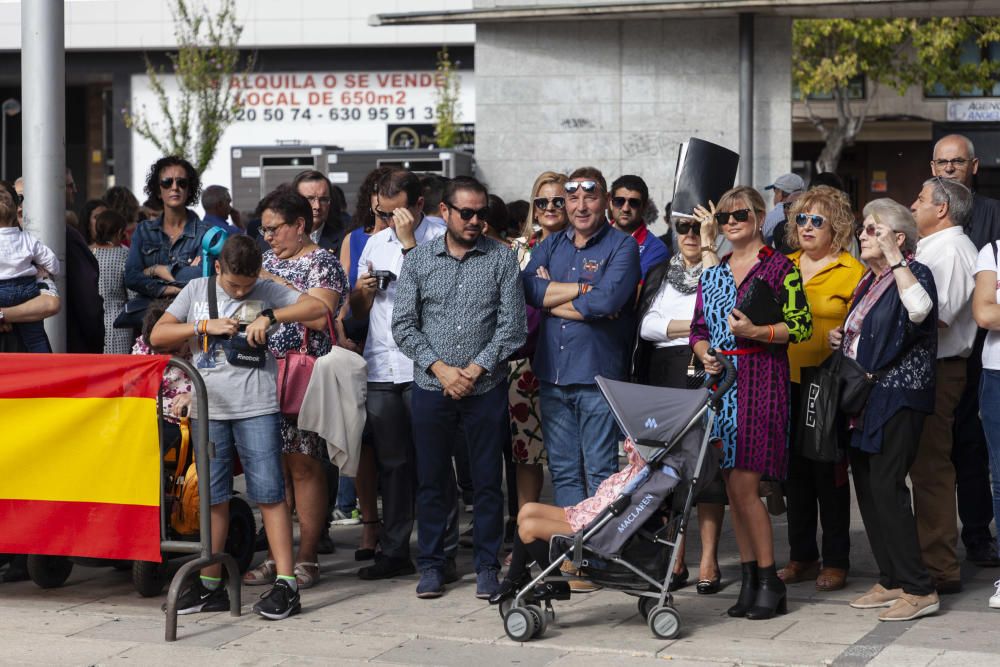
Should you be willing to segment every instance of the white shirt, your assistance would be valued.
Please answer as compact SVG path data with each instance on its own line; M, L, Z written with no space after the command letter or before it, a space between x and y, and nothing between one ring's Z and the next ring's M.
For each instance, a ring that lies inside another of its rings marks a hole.
M971 298L975 285L975 274L978 250L960 226L954 226L934 233L917 241L916 259L928 267L934 276L938 299L938 320L947 326L938 328L938 345L937 358L968 357L971 352L977 327L972 317Z
M677 346L688 346L689 340L688 336L673 338L668 338L666 334L667 325L672 320L692 320L697 296L696 292L689 295L679 292L664 278L657 294L641 322L640 336L644 340L653 342L655 348L661 348Z
M982 356L983 369L1000 370L1000 331L990 330L985 340ZM998 273L997 262L994 254L995 250L995 242L983 247L979 253L975 269L976 273L983 271ZM996 293L997 303L1000 303L1000 275L998 275L996 285L997 289Z
M32 235L16 227L0 228L0 280L7 280L25 277L34 277L37 273L37 267L43 268L53 275L60 273L60 264L55 254L48 247L41 243Z
M368 382L380 382L404 383L413 381L413 362L400 351L392 335L391 327L397 280L393 280L386 290L377 290L369 315L369 330L364 351L364 357L368 365ZM392 228L387 228L370 237L358 261L358 276L369 272L368 262L374 270L389 270L399 279L404 257L401 243ZM421 245L444 235L446 227L434 218L425 215L415 231L416 244Z

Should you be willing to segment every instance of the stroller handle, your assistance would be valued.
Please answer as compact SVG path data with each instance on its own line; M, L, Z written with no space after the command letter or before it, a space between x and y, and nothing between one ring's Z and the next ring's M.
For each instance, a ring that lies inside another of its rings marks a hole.
M710 348L707 352L723 365L723 372L720 380L714 390L710 391L710 401L714 405L718 405L723 395L730 390L736 381L736 369L731 359L726 354L718 354L714 348Z

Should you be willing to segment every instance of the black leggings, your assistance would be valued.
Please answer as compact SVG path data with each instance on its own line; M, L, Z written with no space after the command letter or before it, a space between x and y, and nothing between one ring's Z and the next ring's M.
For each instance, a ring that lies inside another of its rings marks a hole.
M539 567L543 569L549 566L550 562L549 555L549 542L542 540L533 540L525 544L521 539L519 534L515 534L510 566L506 577L511 580L517 580L527 575L529 570L529 564L532 560L537 563Z

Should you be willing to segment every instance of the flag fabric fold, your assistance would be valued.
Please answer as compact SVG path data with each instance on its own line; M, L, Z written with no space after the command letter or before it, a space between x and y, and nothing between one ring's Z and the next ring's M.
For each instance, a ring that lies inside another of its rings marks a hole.
M157 397L168 356L0 354L0 421L6 434L0 445L0 552L77 556L133 560L160 561L159 511L161 462L157 418Z

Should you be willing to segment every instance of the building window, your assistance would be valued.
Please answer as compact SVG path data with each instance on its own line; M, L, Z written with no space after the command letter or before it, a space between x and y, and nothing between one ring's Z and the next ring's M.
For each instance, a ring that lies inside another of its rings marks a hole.
M866 96L866 80L864 75L860 74L852 78L848 85L848 99L853 100L863 100ZM831 101L834 99L832 91L828 93L814 93L808 96L808 101ZM793 85L792 97L794 101L802 101L802 96L798 87Z
M960 58L961 64L977 64L983 62L1000 62L1000 42L992 42L982 48L973 41L967 41L962 47ZM953 92L946 89L943 84L939 83L925 89L925 98L971 98L1000 96L1000 81L988 89L974 88L968 91Z

